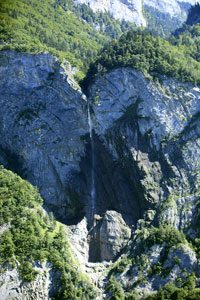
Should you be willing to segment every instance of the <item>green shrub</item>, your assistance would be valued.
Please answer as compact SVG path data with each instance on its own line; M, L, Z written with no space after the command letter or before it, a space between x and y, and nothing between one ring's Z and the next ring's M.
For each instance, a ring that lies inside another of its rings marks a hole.
M21 263L19 267L19 272L21 279L22 279L26 281L31 281L35 280L36 276L40 273L38 272L32 268L32 266L30 262L29 261L25 261Z
M109 283L106 288L106 291L110 293L111 297L110 299L113 300L124 300L125 298L124 292L120 283L114 276L111 276L110 281L109 279Z
M51 262L53 267L60 273L60 292L53 298L58 299L78 299L77 295L82 293L81 299L94 299L95 294L90 284L84 278L75 266L76 262L73 259L69 248L69 244L62 226L57 223L54 218L52 212L49 217L41 208L42 200L37 189L28 182L22 179L11 171L7 171L1 165L0 170L0 202L1 224L8 228L0 235L0 263L6 266L6 262L15 267L13 262L18 261L19 265L19 273L21 278L25 281L33 281L39 273L33 267L35 261L47 261Z
M177 230L177 229L167 225L162 224L157 228L152 226L149 230L149 235L146 241L147 245L150 247L154 245L155 244L160 244L160 245L164 242L168 243L167 244L167 248L172 248L170 247L175 246L181 243L185 244L186 242L185 236L184 236L183 232Z

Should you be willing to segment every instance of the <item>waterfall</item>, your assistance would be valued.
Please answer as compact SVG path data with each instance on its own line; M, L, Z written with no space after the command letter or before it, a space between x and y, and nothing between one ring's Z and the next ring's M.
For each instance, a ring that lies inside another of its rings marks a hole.
M90 215L90 219L92 220L95 212L95 180L94 163L94 143L92 129L93 131L92 124L90 109L90 105L88 101L88 120L89 130L91 145L91 186L90 191L91 205L90 209L91 209Z

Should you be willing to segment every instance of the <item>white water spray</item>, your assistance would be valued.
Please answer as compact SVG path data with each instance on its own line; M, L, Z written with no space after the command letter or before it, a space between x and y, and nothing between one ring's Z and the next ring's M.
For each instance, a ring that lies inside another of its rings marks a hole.
M90 111L90 105L88 101L88 120L89 130L91 145L91 187L90 191L91 203L91 217L93 218L95 211L95 180L94 163L94 143L92 129L92 123Z

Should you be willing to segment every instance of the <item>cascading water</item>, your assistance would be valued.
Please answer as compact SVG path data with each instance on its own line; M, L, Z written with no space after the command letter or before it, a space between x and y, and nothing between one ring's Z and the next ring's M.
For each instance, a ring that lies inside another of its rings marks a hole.
M91 200L90 211L89 216L90 222L91 224L95 213L95 180L94 163L94 143L92 130L93 130L92 126L92 122L90 110L90 105L88 101L88 120L89 130L91 145L91 181L90 196Z

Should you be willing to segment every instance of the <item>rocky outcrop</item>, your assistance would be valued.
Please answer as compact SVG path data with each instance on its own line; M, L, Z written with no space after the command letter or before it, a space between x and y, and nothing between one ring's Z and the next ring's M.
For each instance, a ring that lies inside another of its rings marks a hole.
M163 13L168 14L172 17L177 17L182 19L184 15L185 19L186 19L187 12L190 6L195 4L196 2L196 0L179 0L181 1L173 0L165 0L161 2L157 0L144 0L144 5L147 6L152 7Z
M82 4L84 3L90 6L90 8L96 12L101 11L106 12L110 12L114 17L114 18L122 20L123 19L127 21L134 22L136 25L141 26L145 26L146 22L143 16L142 11L142 0L136 0L138 1L130 0L113 0L115 1L107 0L103 1L97 0L75 0L76 3Z
M120 162L121 167L129 175L128 179L132 182L134 192L142 210L142 219L137 221L137 230L133 234L133 244L129 246L130 256L139 257L133 262L124 264L123 268L117 267L112 272L123 271L121 275L116 275L122 284L124 290L137 286L136 290L141 295L152 292L168 282L179 277L185 280L187 274L181 277L185 268L188 273L198 270L197 259L193 250L186 244L179 244L169 249L165 242L161 245L154 245L151 250L147 247L137 249L137 245L142 244L148 236L148 227L152 225L164 224L189 233L192 227L199 196L199 180L200 168L198 163L200 134L199 130L200 114L199 102L200 98L200 89L189 84L184 84L161 76L157 82L145 77L140 73L129 68L124 69L118 69L97 78L95 82L90 88L90 97L93 102L93 121L95 130L99 137L116 161ZM193 238L198 235L198 229L193 229Z
M101 261L105 260L110 261L108 260L113 260L116 256L126 245L129 240L131 235L131 231L122 218L120 214L114 211L107 211L104 216L100 228L99 240L100 245L100 249Z
M88 237L87 220L88 219L84 218L76 225L66 226L66 233L68 237L70 244L71 247L76 258L80 264L80 265L83 269L83 271L85 271L84 268L89 259L89 248Z
M88 261L95 262L110 261L114 259L127 244L131 236L131 229L127 225L120 214L115 211L108 211L101 217L98 215L94 215L93 224L91 228L87 231L87 222L86 218L76 225L66 227L66 231L72 248L75 255L77 259L82 266L84 272L84 267Z
M125 215L129 224L136 223L141 214L140 204L134 194L134 188L125 171L99 137L93 129L94 146L92 151L88 124L88 111L86 99L77 85L71 78L71 70L68 64L60 66L56 58L48 54L33 55L2 51L0 55L0 62L1 66L0 75L1 80L0 87L0 100L1 110L0 133L1 137L0 144L0 164L14 171L38 187L48 209L53 210L56 216L65 223L77 223L85 216L89 217L91 213L91 184L92 152L94 150L94 171L96 196L95 203L95 213L102 215L107 210L116 210Z
M187 275L197 271L199 267L197 262L197 258L195 253L189 246L182 244L176 247L172 247L164 261L162 257L166 244L163 243L162 245L155 245L139 256L137 263L133 264L129 264L124 268L123 272L116 274L122 285L125 291L128 288L132 287L135 291L140 297L142 299L144 295L150 294L159 289L160 286L163 286L168 283L176 281L178 277L184 282L186 279Z
M17 268L7 267L4 272L1 273L0 278L0 299L3 300L11 299L22 300L29 300L34 299L43 300L47 300L53 296L58 291L60 278L60 274L52 269L52 265L46 262L44 263L35 263L34 268L39 274L37 275L36 280L32 282L28 282L24 283L20 278L19 273ZM3 271L3 269L0 270Z
M147 26L146 21L143 15L143 6L151 13L155 11L159 14L159 12L163 16L169 15L172 18L176 19L176 23L181 23L186 20L189 8L196 3L196 0L183 0L179 1L175 0L165 0L161 2L157 0L144 0L143 2L140 0L132 1L134 0L113 0L115 1L107 0L102 1L98 0L75 0L75 3L84 4L89 5L92 10L96 12L101 11L106 12L110 12L114 17L114 18L122 20L123 19L127 21L134 22L138 26Z

